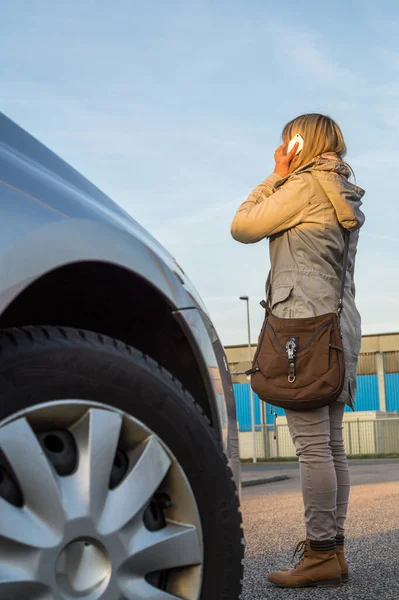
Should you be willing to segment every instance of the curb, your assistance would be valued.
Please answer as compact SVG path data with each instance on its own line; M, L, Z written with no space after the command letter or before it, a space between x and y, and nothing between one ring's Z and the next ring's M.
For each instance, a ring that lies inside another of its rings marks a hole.
M242 481L242 487L249 487L258 485L262 485L290 479L290 477L286 475L281 475L283 476L278 476L267 478L259 479L261 478L255 479Z

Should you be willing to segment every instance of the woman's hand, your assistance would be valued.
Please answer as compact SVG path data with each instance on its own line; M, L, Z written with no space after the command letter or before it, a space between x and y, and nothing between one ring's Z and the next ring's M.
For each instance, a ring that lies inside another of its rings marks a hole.
M291 165L297 160L296 152L298 147L298 143L297 141L291 150L287 155L288 142L285 142L277 148L274 155L275 163L275 167L274 172L282 177L285 177L289 174Z

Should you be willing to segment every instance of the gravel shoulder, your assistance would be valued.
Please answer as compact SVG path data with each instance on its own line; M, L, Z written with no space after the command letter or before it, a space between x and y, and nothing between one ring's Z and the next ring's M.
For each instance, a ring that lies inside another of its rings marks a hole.
M299 475L297 466L286 469L287 465L281 464L281 469L275 468L268 471L269 477L281 472L287 472L291 480L243 489L243 513L247 544L244 585L242 600L294 599L298 598L324 600L330 599L369 600L380 598L387 600L399 600L399 460L386 463L351 465L351 473L353 482L347 527L347 552L350 565L350 583L342 588L290 590L276 588L267 583L267 572L286 566L294 566L291 560L293 550L297 542L305 538L302 499L299 490Z

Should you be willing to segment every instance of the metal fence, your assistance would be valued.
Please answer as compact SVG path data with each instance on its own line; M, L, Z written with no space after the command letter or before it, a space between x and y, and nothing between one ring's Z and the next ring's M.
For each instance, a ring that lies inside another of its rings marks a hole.
M374 418L367 419L353 418L344 421L344 436L346 451L349 456L389 454L399 454L399 416L389 416L385 418ZM257 425L255 434L256 460L263 460L273 458L286 458L295 457L295 449L291 439L286 419L277 418L277 427L270 425ZM240 432L240 453L241 459L252 459L252 431Z

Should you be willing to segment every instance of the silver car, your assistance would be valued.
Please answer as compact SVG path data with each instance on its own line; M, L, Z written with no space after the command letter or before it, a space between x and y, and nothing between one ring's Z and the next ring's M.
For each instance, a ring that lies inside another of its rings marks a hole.
M86 600L231 600L240 598L243 546L239 499L238 448L233 391L225 353L200 298L175 260L137 223L103 193L35 139L0 113L0 400L0 599L19 600L81 599Z

